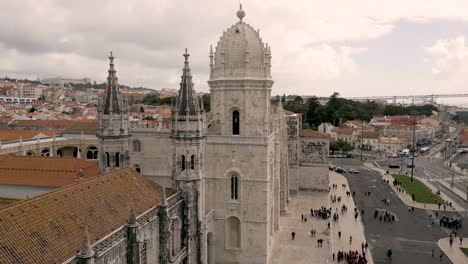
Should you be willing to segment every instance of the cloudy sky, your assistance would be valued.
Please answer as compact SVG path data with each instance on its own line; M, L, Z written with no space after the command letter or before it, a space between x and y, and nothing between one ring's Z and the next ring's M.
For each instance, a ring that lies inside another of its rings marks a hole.
M468 0L244 0L245 21L260 30L261 38L271 46L273 59L272 73L275 80L273 94L301 94L330 95L334 90L345 96L388 95L467 92L468 78ZM183 63L182 51L188 47L197 90L207 91L209 45L215 46L222 32L237 21L238 0L82 0L78 1L58 0L0 0L0 76L38 78L61 76L77 78L88 77L102 83L107 75L109 50L114 52L119 83L152 88L177 88Z

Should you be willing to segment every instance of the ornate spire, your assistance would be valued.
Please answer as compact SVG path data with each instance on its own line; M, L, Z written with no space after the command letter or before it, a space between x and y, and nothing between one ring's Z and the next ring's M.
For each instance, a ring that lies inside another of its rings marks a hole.
M238 11L237 12L237 16L240 20L241 22L245 16L245 12L242 8L242 4L240 4L240 7Z
M91 257L95 254L94 253L91 246L89 234L87 226L85 226L84 229L84 236L82 248L79 254L78 253L78 257L82 259L86 259Z
M185 53L183 55L185 58L183 72L181 79L179 94L176 103L176 109L180 116L187 115L196 115L199 110L195 95L195 92L193 88L194 85L192 81L191 71L190 70L188 57L191 55L187 53L187 49L185 49Z
M103 110L104 114L122 114L126 112L126 105L125 105L121 94L119 89L118 80L114 66L114 57L111 51L110 53L109 60L110 60L107 81L107 87L104 96L104 103Z

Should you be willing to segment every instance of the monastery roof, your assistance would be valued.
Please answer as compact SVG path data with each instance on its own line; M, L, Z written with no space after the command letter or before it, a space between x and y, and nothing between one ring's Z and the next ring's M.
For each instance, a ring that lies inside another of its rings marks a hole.
M65 134L81 134L82 131L85 134L97 134L98 128L98 124L96 120L93 120L93 122L74 122L70 124L71 125L62 132Z
M319 132L311 129L301 129L299 133L300 138L301 137L316 138L330 138L330 136L328 134Z
M96 123L96 120L17 120L13 122L13 126L18 126L39 128L48 129L65 129L77 123Z
M85 179L91 178L98 175L98 164L84 160L68 157L55 157L33 156L0 156L0 184L13 185L45 186L58 187L75 183L77 179L77 174L80 169L83 169Z
M2 248L0 252L0 259L6 263L61 263L74 256L81 249L83 238L84 226L88 228L91 245L127 223L132 208L137 216L160 203L162 187L131 169L127 168L119 170L91 179L58 189L36 197L18 202L0 210L0 244Z
M0 140L3 141L10 141L19 140L21 137L23 140L27 139L31 139L36 138L40 135L48 136L59 135L61 131L47 130L17 130L7 129L4 129L0 130Z

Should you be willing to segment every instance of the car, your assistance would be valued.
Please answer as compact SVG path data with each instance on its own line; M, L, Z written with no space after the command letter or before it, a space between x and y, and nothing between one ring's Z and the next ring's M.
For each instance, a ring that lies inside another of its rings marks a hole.
M330 164L329 166L329 170L332 171L336 170L336 166Z
M398 158L398 154L396 153L393 153L387 157L391 158Z
M391 168L400 168L400 165L394 164L389 164L388 167Z
M359 171L355 169L351 169L350 168L349 173L354 174L359 174Z
M348 172L344 169L340 167L337 167L335 171L339 173L345 173Z
M415 165L413 164L406 164L406 168L415 168Z

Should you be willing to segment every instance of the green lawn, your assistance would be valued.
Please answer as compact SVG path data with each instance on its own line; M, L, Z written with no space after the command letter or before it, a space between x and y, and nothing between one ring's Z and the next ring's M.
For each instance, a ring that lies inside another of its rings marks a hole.
M460 248L465 255L466 256L468 257L468 248Z
M402 187L407 193L415 195L416 202L431 204L443 203L443 201L440 197L435 194L433 194L431 190L418 180L414 178L413 182L411 182L411 178L409 176L394 174L392 176L400 182Z

